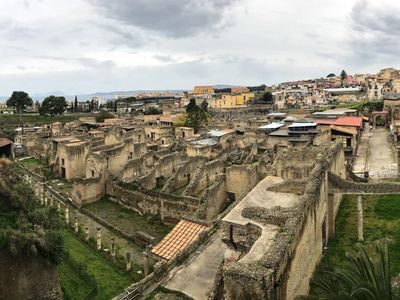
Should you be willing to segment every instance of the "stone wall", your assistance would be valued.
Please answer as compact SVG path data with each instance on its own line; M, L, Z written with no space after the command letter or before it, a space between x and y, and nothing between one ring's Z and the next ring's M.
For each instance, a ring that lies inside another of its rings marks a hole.
M0 299L14 300L27 299L35 300L40 299L59 300L63 299L60 283L56 266L49 263L40 258L15 258L7 251L2 251L0 254L0 263L1 267L0 278Z
M315 162L313 168L307 170L308 177L305 183L304 193L299 198L300 204L291 208L283 209L274 208L267 211L262 210L256 207L244 210L241 214L248 218L260 222L275 231L274 237L270 245L266 245L265 252L257 261L232 263L225 266L223 273L226 299L292 299L297 295L307 294L309 289L309 280L322 255L322 250L329 236L334 230L334 219L341 201L341 196L336 197L329 194L328 171L342 178L346 177L344 152L341 145L328 143L317 147L308 147L302 150L293 148L279 153L274 163L278 175L284 173L288 179L292 173L293 190L283 189L283 192L293 192L297 194L304 191L298 187L300 182L296 177L298 173L282 172L289 167L300 164L309 166L303 162L307 160ZM230 240L233 236L236 249L241 249L245 252L249 250L260 235L256 227L248 225L235 225L224 224L224 240ZM276 191L283 188L282 184Z
M259 181L259 178L257 170L257 165L255 164L250 166L242 165L236 165L226 168L226 191L233 193L238 197L240 195L246 194L253 188L254 188Z
M139 191L129 190L120 186L115 182L110 182L107 186L107 192L112 198L116 199L124 205L134 210L142 215L159 215L162 220L169 221L177 221L186 218L191 218L198 208L200 199L186 196L179 196L161 193L152 192L148 190L142 189Z

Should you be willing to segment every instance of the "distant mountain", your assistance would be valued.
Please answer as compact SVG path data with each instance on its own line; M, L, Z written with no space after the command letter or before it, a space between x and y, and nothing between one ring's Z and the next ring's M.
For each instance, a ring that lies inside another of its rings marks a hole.
M235 87L239 86L241 85L231 85L221 84L217 84L213 86L215 90L216 89L223 89Z
M56 91L30 94L31 98L35 101L37 100L41 102L45 98L51 95L58 96L64 96L67 101L72 101L76 95L79 101L85 101L90 99L94 96L98 96L102 97L106 99L114 99L115 95L131 95L139 93L154 92L167 91L165 90L131 90L129 91L117 91L99 92L87 94L72 94L74 95L67 94L61 91ZM239 85L216 84L212 86L216 89L221 89L235 87ZM173 90L168 90L172 94L176 94L181 93L185 91L192 90L190 89L177 89ZM0 102L4 102L11 96L0 96Z

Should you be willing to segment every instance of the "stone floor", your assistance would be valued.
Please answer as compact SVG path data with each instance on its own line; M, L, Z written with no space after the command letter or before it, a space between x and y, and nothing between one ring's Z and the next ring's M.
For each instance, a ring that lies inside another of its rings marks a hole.
M185 266L183 266L176 271L166 285L167 288L172 290L179 291L197 300L206 300L208 294L212 291L216 274L220 265L223 261L225 252L228 247L221 240L219 232L217 232L203 248L198 250L199 254L191 259Z
M397 178L397 160L395 151L389 139L388 130L382 127L370 130L368 125L363 132L354 164L353 171L361 177L364 171L369 171L369 175L371 179L392 178Z

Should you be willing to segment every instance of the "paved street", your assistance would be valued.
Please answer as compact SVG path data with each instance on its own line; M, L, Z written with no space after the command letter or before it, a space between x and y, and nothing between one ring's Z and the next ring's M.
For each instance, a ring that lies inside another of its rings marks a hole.
M389 178L393 178L397 177L397 163L396 154L389 138L387 129L380 127L370 131L367 126L364 131L359 145L357 154L354 165L353 170L357 175L362 176L364 171L369 171L369 175L372 179Z

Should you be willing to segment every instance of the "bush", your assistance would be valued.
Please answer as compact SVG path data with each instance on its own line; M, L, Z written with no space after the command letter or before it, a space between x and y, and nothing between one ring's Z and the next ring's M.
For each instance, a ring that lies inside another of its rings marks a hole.
M111 119L116 117L111 113L106 111L101 111L96 117L96 122L100 123L104 122L105 119Z

